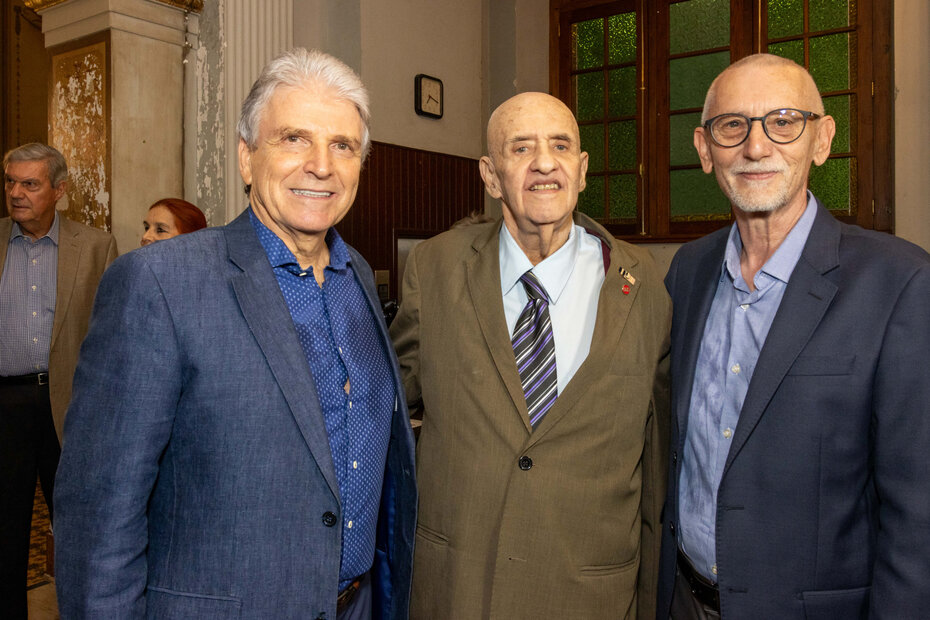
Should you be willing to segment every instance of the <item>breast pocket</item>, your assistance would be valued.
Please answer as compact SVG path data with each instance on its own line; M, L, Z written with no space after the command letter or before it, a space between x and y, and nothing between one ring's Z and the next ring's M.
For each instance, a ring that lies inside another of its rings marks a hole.
M839 376L852 374L855 366L856 355L799 355L788 371L788 375L811 376Z

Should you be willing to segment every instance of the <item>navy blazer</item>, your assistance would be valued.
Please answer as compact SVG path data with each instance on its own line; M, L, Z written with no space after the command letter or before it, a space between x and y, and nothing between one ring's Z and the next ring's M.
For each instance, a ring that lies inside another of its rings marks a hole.
M309 366L273 272L246 212L227 226L181 236L130 253L115 261L101 282L87 339L82 346L55 490L56 584L62 618L335 618L342 532L339 492L324 421ZM392 366L398 401L393 414L372 582L376 617L407 618L416 509L413 441L397 365L378 304L371 269L351 247L352 266L368 299Z
M922 250L893 236L839 223L819 202L816 219L762 349L729 450L717 498L716 549L722 618L830 619L926 617L930 604L930 430L930 257ZM722 264L729 228L683 246L674 258L665 282L675 305L672 332L672 419L669 481L664 518L658 618L668 618L675 575L679 483L692 387L700 344Z

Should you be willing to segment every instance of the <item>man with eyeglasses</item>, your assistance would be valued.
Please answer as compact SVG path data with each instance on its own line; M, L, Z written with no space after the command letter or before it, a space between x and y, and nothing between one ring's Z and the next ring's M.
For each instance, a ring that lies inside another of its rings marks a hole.
M694 142L705 172L714 173L733 210L735 225L681 247L665 279L674 307L672 335L672 413L669 485L664 514L658 618L918 618L930 610L930 482L930 366L925 359L930 346L930 255L893 236L840 223L806 187L810 166L826 161L835 131L811 75L792 61L760 53L728 67L711 85Z

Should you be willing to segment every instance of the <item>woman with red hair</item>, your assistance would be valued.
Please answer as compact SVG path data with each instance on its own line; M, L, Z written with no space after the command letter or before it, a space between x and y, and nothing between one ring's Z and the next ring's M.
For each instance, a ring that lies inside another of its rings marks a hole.
M144 232L141 241L142 246L155 242L198 230L207 227L205 215L198 207L184 200L175 198L165 198L156 202L150 207L147 215L143 222Z

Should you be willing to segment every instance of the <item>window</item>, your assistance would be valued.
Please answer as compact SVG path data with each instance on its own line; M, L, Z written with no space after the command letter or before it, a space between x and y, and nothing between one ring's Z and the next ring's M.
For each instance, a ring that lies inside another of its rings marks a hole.
M875 229L890 229L892 176L891 71L891 27L889 11L874 7L871 0L551 0L553 21L552 88L577 114L583 147L589 154L588 186L579 201L579 209L601 221L614 234L635 241L685 241L730 223L730 207L712 175L704 175L692 143L693 129L699 125L704 96L713 78L734 60L762 50L793 59L808 68L818 83L827 110L838 122L830 160L811 171L810 189L841 219Z

